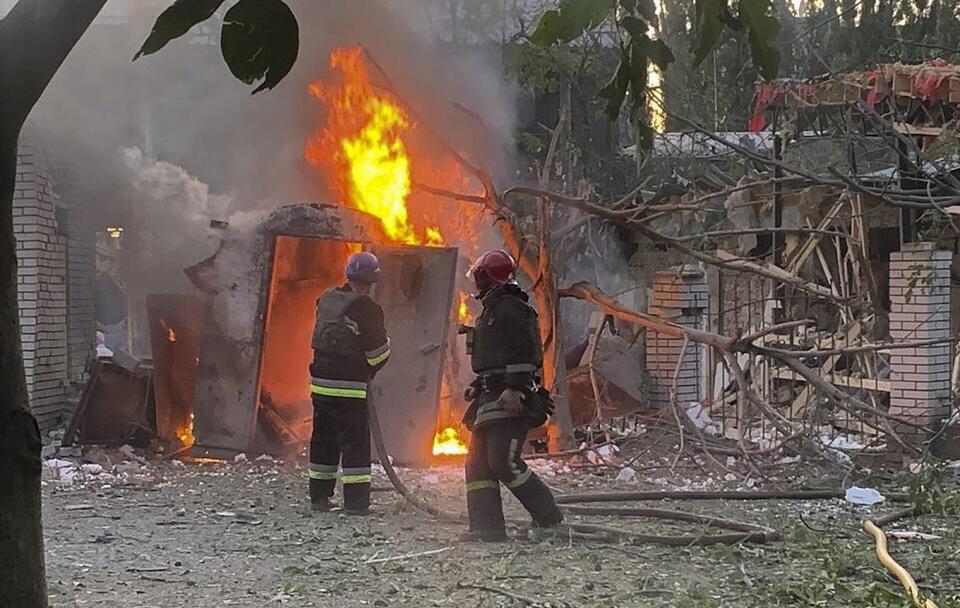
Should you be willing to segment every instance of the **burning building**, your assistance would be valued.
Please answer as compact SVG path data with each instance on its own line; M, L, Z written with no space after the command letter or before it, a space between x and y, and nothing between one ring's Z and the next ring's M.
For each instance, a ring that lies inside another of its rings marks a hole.
M158 398L158 421L163 409L176 409L165 433L192 445L195 456L228 457L242 451L282 453L299 448L310 435L312 411L308 367L312 356L309 341L313 326L316 302L323 291L342 282L342 265L353 251L370 250L380 256L384 278L373 293L385 311L388 331L397 357L378 376L370 394L381 416L390 453L403 462L422 463L437 455L463 454L466 446L455 423L463 406L454 396L462 393L461 356L452 327L470 316L465 293L456 296L457 269L461 266L457 248L445 245L443 219L457 214L437 208L407 206L413 190L413 120L398 99L373 87L361 48L333 51L329 63L335 77L310 85L310 93L322 104L325 114L322 126L307 142L305 156L339 197L339 205L298 204L278 208L253 227L226 227L218 253L187 270L188 277L207 296L201 337L196 354L179 355L197 360L193 406L169 408ZM157 327L154 342L170 343L178 328ZM424 164L435 164L431 158L417 158Z
M430 457L438 419L445 354L452 318L457 249L440 247L372 245L385 240L379 219L344 206L292 205L276 210L252 232L228 231L218 252L211 258L189 269L187 273L208 298L196 376L193 410L194 455L210 457L230 457L242 451L281 453L298 447L310 436L312 409L310 398L308 365L312 357L309 341L314 322L315 302L324 290L341 282L343 264L350 253L366 247L381 257L384 277L374 294L384 309L394 352L401 353L377 378L371 394L381 416L391 454L403 462L424 462Z

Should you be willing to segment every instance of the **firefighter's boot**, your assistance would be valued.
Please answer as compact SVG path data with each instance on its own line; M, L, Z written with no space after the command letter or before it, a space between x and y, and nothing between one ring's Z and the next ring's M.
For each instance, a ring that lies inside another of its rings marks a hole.
M503 542L507 540L504 517L498 482L493 480L467 482L467 506L469 521L469 531L460 538L463 542Z

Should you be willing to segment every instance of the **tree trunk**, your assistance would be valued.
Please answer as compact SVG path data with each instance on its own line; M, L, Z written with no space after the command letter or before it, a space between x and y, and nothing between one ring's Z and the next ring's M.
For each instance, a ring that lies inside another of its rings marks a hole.
M18 139L24 122L45 88L76 43L104 5L105 0L20 0L0 22L0 481L3 497L0 501L0 606L41 608L47 605L41 512L41 442L38 425L28 409L27 389L21 350L17 288L16 246L13 228L13 200L16 178Z
M40 495L41 466L40 461L41 441L36 421L27 409L27 391L20 342L17 296L17 269L12 209L17 163L17 136L0 130L0 481L4 498L0 503L0 606L46 606Z

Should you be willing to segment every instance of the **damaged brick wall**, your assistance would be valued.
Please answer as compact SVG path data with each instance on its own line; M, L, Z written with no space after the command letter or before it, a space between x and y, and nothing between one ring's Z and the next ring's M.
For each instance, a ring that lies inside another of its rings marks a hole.
M42 429L49 429L60 421L65 400L68 379L67 342L66 237L58 230L58 219L62 221L63 211L44 160L38 152L29 146L22 146L18 154L17 178L13 203L14 227L18 260L18 304L20 309L21 337L30 406Z

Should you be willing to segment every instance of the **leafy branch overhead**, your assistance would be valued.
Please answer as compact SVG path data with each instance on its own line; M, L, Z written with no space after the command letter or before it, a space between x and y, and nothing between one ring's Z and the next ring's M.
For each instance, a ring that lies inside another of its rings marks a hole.
M647 150L652 144L652 130L643 119L646 113L648 72L651 63L664 71L675 60L673 52L663 41L651 36L659 27L655 0L561 0L558 9L544 12L529 39L534 45L547 46L568 43L597 28L610 19L614 19L619 34L620 62L612 78L597 94L606 101L606 113L614 120L619 116L625 103L629 106L631 122L636 125L641 146ZM770 45L780 26L772 13L771 0L738 0L738 15L733 15L728 0L696 0L696 20L697 30L692 51L694 65L699 65L718 43L725 28L748 35L754 64L765 79L776 78L780 60L779 52Z
M296 18L283 0L238 0L224 15L221 37L221 53L232 74L247 85L262 81L252 92L255 93L275 87L291 70L297 58L299 47L299 28ZM161 14L134 59L157 52L172 40L182 36L196 25L211 18L226 0L177 0Z
M725 27L737 32L747 34L754 66L767 81L776 78L780 63L780 52L770 45L780 28L779 22L771 15L772 9L770 0L739 0L737 16L731 12L728 0L697 0L696 5L697 32L692 50L694 65L699 65L717 44Z

